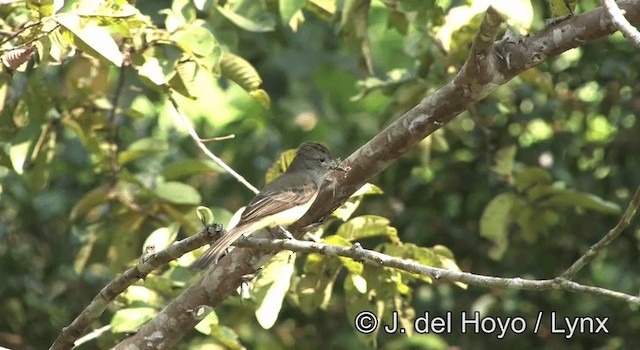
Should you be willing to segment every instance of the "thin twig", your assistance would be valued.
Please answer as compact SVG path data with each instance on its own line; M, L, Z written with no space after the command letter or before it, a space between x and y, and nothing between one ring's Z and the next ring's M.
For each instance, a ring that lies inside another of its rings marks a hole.
M323 243L284 239L273 239L253 237L242 237L234 245L242 247L258 247L265 250L278 251L284 249L296 252L315 253L331 256L347 257L360 262L370 263L376 266L390 267L424 276L428 276L436 280L444 280L452 282L460 282L484 287L523 290L531 290L538 291L558 289L574 292L581 292L610 298L640 305L640 297L627 294L599 287L585 285L559 278L542 280L496 277L452 270L424 265L411 260L396 257L363 248L358 244L351 247L335 246Z
M640 187L638 187L632 199L617 225L613 228L599 241L590 247L590 249L568 268L560 277L570 280L585 266L592 261L594 257L610 243L618 237L621 233L630 223L637 210L640 205Z
M75 346L79 346L83 344L99 337L106 332L110 330L111 330L112 326L110 325L106 325L91 332L80 338L75 342Z
M208 138L200 139L200 141L204 143L207 142L218 141L222 141L226 140L233 139L235 138L235 134L231 134L229 135L217 137Z
M618 6L614 0L602 0L603 4L606 11L609 16L614 24L624 35L630 41L638 48L640 48L640 32L627 21L622 10Z
M181 120L183 125L188 129L189 133L192 138L203 152L217 164L221 167L227 172L252 191L257 194L260 191L250 183L218 157L211 152L204 144L186 116L180 109L172 94L173 93L168 93L168 98L172 104L177 114Z
M39 20L39 21L32 23L21 28L0 42L0 46L15 38L28 29L42 24L43 22Z

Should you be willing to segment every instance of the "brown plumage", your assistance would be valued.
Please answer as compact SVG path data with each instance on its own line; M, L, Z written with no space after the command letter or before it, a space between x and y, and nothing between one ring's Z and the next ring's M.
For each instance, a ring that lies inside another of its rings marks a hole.
M228 248L241 236L258 230L267 227L292 224L304 215L315 199L325 176L331 169L335 168L329 150L319 143L311 142L305 142L298 147L295 157L287 170L280 176L265 186L249 203L240 217L238 224L213 243L205 253L192 264L190 270L200 270L218 261Z

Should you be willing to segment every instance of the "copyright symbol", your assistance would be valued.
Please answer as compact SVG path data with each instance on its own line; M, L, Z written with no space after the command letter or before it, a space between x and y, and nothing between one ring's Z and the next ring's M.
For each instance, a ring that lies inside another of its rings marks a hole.
M373 312L368 311L364 311L357 314L355 318L354 323L356 330L364 334L369 334L373 332L377 328L378 324L378 320L376 316Z

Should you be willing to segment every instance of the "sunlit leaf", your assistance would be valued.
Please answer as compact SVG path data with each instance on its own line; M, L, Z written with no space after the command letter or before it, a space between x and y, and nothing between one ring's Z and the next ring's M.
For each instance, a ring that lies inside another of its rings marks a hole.
M308 0L278 0L280 14L281 18L284 23L288 23L297 11L298 11L304 7Z
M257 89L262 84L262 80L255 68L247 61L241 57L225 51L220 62L220 68L222 76L230 79L247 91L251 91Z
M176 240L180 225L174 222L168 226L159 228L152 232L147 238L144 243L142 247L144 253L146 248L151 247L157 252L162 251Z
M129 333L137 331L141 326L153 318L158 312L153 308L145 307L135 307L133 308L122 309L115 312L111 321L111 331L114 333Z
M295 157L296 151L295 149L290 149L283 152L278 159L267 171L265 175L265 180L267 184L272 181L283 173L291 163Z
M191 55L206 56L212 53L217 44L214 36L208 29L198 26L189 26L172 33L171 38L182 48Z
M389 225L390 224L389 220L381 216L369 215L364 215L351 219L340 226L336 234L350 241L355 241L370 237L379 236L386 236L393 242L398 242L397 230Z
M98 26L92 22L82 24L80 16L72 14L65 14L54 17L57 22L70 31L88 47L118 67L122 66L123 56L118 46L107 30L103 27Z
M214 223L215 217L212 211L212 210L207 207L203 206L198 206L197 211L198 218L199 218L203 225L204 226L210 225Z
M268 110L271 108L271 102L270 98L268 94L265 90L261 89L256 89L249 92L250 96L259 103L263 107Z
M350 196L348 200L344 203L332 213L334 216L339 218L345 221L349 219L353 213L359 206L362 201L364 195L384 194L383 193L382 189L370 183L366 183L359 189Z
M155 291L149 288L144 286L140 286L132 285L127 288L123 293L119 295L119 299L124 302L128 305L132 307L142 307L146 306L153 307L159 307L163 305L161 305L162 299L159 294Z
M345 257L338 257L341 262L347 269L350 273L358 275L362 273L363 267L362 263L353 260L353 259ZM351 242L340 236L336 235L332 235L322 239L322 241L327 244L335 246L349 247L353 245Z
M42 18L51 16L57 12L64 4L64 0L26 0L26 4L27 8L35 13L37 18Z
M287 251L281 251L273 257L267 265L263 269L260 274L253 283L253 288L252 292L253 296L258 303L255 313L255 315L260 325L265 329L270 329L275 323L278 317L284 299L289 290L291 278L294 272L295 253Z
M212 334L212 330L219 327L219 320L216 313L212 311L193 328L203 334L210 335Z
M192 61L184 61L186 62L181 62L176 65L177 74L173 75L173 76L169 82L169 86L176 91L184 96L195 100L196 99L195 95L197 91L196 75L198 71L198 66L196 62Z

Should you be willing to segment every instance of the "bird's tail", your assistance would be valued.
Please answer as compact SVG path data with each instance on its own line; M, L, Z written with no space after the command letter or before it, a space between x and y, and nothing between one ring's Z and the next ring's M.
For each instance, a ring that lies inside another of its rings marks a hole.
M244 232L243 228L236 226L229 231L217 240L211 244L210 248L192 264L189 269L192 271L202 270L208 267L210 264L215 263L222 257L225 252Z

